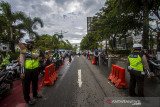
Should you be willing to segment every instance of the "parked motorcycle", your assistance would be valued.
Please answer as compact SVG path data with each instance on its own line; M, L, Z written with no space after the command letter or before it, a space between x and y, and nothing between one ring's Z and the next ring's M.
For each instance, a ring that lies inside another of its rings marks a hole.
M9 71L9 75L12 80L19 79L20 79L20 65L18 61L17 60L13 60L11 63L6 66L6 70Z
M0 99L6 96L10 93L12 92L13 88L13 82L9 77L9 71L3 71L5 72L0 72Z
M99 65L99 56L97 54L95 57L96 65Z
M107 64L108 64L108 54L103 54L99 57L101 57L102 63Z
M158 61L156 59L152 58L153 59L148 59L148 62L151 72L153 72L155 76L159 78L160 80L160 64L158 64Z

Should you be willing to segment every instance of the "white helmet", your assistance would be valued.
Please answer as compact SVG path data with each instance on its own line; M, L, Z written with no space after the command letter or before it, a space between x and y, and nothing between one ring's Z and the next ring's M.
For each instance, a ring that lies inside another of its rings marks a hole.
M2 46L2 52L6 52L7 51L7 47L6 46Z
M134 44L133 47L134 48L143 48L143 46L142 45L137 43L138 44Z

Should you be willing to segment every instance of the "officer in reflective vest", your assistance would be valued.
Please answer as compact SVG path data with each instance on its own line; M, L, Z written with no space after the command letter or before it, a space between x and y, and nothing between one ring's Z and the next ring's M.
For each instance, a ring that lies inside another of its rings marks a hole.
M11 59L10 55L8 54L7 53L7 47L5 46L3 46L2 49L0 56L0 68L5 67L10 63Z
M27 104L31 105L35 104L35 100L31 100L30 95L30 85L32 81L32 86L33 96L35 99L38 98L42 98L42 96L37 93L38 87L38 71L39 63L38 56L39 58L39 54L38 50L36 53L33 49L34 49L34 41L30 39L28 39L27 41L26 39L27 46L27 50L26 48L23 44L19 44L19 45L21 49L20 61L21 65L21 74L23 90L24 98Z
M133 47L134 51L133 49L133 53L131 53L128 57L129 62L128 71L130 72L130 76L129 91L130 96L136 97L134 96L143 97L144 97L144 75L147 74L149 79L151 77L149 68L147 60L145 55L143 55L141 51L142 49L142 45L140 44L134 44ZM138 95L136 95L135 90L136 84L137 82Z

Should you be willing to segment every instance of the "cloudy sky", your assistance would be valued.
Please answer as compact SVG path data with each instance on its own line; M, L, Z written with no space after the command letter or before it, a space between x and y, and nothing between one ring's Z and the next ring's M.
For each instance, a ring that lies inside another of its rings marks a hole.
M63 34L64 38L64 40L66 39L70 41L73 44L79 44L82 38L86 35L87 31L87 17L91 17L95 15L96 11L97 13L101 7L103 7L106 0L4 0L2 1L6 1L11 4L12 10L15 11L20 11L25 12L29 17L29 14L31 18L38 17L39 17L43 20L44 24L44 27L42 28L38 28L37 32L40 34L48 34L52 35L57 32L68 32Z

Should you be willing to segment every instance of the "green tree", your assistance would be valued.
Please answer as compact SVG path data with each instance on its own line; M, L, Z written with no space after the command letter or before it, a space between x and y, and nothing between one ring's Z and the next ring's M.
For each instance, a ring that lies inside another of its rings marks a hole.
M37 39L38 37L38 33L35 31L33 31L39 29L37 28L37 24L40 24L40 28L41 27L45 26L43 25L43 21L38 17L36 17L32 19L29 17L27 17L23 19L23 22L25 22L21 24L21 27L22 25L25 30L25 32L26 30L29 35L29 38L32 39L33 39L34 35Z
M1 32L3 36L3 42L8 41L10 45L10 50L11 48L12 52L15 52L15 43L16 43L14 39L15 38L19 38L19 39L21 38L15 36L19 35L17 34L20 33L21 36L19 37L24 37L21 35L23 34L19 32L18 33L16 29L17 23L15 23L19 20L21 20L22 22L22 20L25 16L26 15L22 12L12 12L10 4L6 2L2 1L1 0L0 5L1 21L4 25L1 25L2 32L1 30Z

